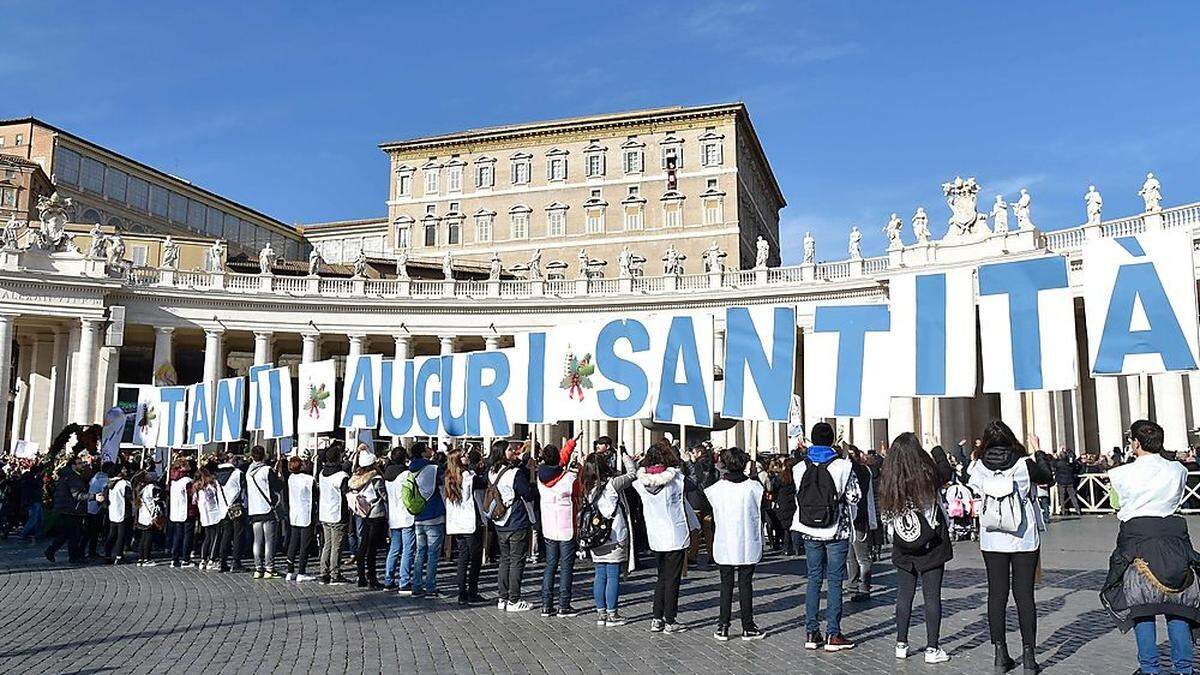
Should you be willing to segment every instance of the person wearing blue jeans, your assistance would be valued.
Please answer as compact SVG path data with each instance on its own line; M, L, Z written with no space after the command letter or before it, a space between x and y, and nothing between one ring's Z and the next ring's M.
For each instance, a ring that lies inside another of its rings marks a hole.
M415 526L400 528L394 528L390 530L389 552L386 559L384 585L390 589L394 587L402 591L406 589L409 594L412 589L412 571L415 554Z
M572 616L574 612L571 602L573 577L576 549L576 541L573 539L565 541L545 540L546 561L543 573L541 592L543 608L559 616L566 617ZM558 574L558 609L555 611L554 594L554 580L556 567Z
M444 522L432 523L416 522L415 529L416 554L412 572L412 585L414 595L436 596L437 565L441 552L444 539Z
M618 610L619 592L619 576L622 563L610 563L594 562L595 574L593 588L594 601L597 611L601 618L598 623L603 622L606 616L616 616Z
M1193 672L1194 649L1191 634L1191 625L1187 619L1172 615L1166 615L1167 631L1170 647L1170 657L1174 673L1189 674ZM1139 672L1149 675L1159 673L1156 617L1145 617L1135 621L1134 628L1139 666Z
M805 592L806 632L820 632L819 618L821 590L824 581L828 580L826 611L826 634L830 636L841 635L840 622L842 614L842 605L843 585L849 548L849 540L844 539L829 542L808 540L804 542L807 570L807 586Z

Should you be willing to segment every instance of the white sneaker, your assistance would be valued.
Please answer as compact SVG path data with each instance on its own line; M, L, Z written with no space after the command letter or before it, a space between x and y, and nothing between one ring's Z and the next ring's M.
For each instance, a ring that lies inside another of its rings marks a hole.
M504 599L499 599L497 603L497 609L501 611L506 611L507 609L508 601Z
M180 569L184 569L191 568L195 567L196 565L190 561L185 561L180 565Z
M141 564L142 566L147 567L153 567L157 566L157 562L152 560L149 560L142 563Z
M510 612L524 612L532 609L533 605L528 602L523 600L521 600L514 602L509 602L506 607L505 611Z
M929 647L925 649L924 658L925 663L934 664L947 662L950 658L948 654L940 647Z
M313 575L305 574L301 574L297 573L294 577L294 581L299 584L302 583L308 583L313 581L317 578Z
M907 643L897 643L895 647L895 657L902 660L908 658L909 646Z
M285 579L285 581L290 582L295 580L296 574L294 573L287 573Z

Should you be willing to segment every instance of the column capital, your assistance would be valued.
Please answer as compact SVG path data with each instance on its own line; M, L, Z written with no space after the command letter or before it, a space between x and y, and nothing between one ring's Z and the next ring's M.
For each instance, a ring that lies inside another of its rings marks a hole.
M499 348L500 339L500 335L490 335L485 337L485 348L490 351L495 350Z
M274 338L275 333L271 330L254 330L253 333L256 339L262 339L269 340Z
M214 327L204 328L204 331L206 338L218 338L223 336L225 332L225 328L217 326L219 327Z
M89 318L80 318L80 324L82 329L92 332L99 330L100 325L103 323L103 319Z
M321 333L309 331L299 333L301 337L304 342L314 342L321 337Z
M174 333L176 329L174 326L155 326L154 329L156 333L160 334L169 335Z

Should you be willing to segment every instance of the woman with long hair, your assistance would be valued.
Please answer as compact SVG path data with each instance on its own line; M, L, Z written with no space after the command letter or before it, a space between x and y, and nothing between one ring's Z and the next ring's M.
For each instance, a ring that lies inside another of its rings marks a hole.
M469 462L468 454L464 448L456 447L448 453L443 487L446 506L446 535L455 535L457 570L457 601L459 605L486 601L478 592L479 573L482 562L483 523L475 496L476 492L486 486L486 479L476 474Z
M203 537L201 547L201 555L200 570L213 571L219 568L218 558L219 532L221 524L220 486L216 479L211 462L199 468L198 477L194 484L193 499L197 508L199 521Z
M637 478L637 463L622 450L617 457L613 451L593 453L585 458L580 475L585 503L594 504L599 515L612 521L608 541L589 550L594 566L593 598L597 611L596 626L615 627L626 624L618 612L620 568L630 559L631 525L629 505L624 492Z
M316 577L306 574L317 504L314 498L316 480L310 463L294 456L288 459L287 498L289 533L287 552L287 580L301 583L313 581Z
M884 518L893 530L892 558L897 574L896 614L897 630L896 658L903 659L909 654L908 637L912 606L918 578L923 592L927 644L924 655L925 663L941 663L950 659L939 643L942 611L941 590L946 563L953 557L948 518L943 508L942 487L952 479L953 471L943 450L938 445L931 453L924 450L914 433L903 433L894 440L884 459L876 497Z
M634 487L641 499L649 545L655 556L657 574L650 632L677 633L687 628L677 622L678 594L690 539L690 532L700 526L694 514L684 501L684 476L678 456L665 439L650 447L640 463Z
M1036 499L1036 486L1054 484L1052 470L1038 454L1039 446L1036 436L1030 436L1031 451L1027 451L1004 422L994 419L985 426L980 447L968 470L970 488L983 499L980 521L980 548L985 564L988 586L987 612L990 635L995 651L994 671L1001 673L1016 667L1007 650L1005 616L1010 589L1016 605L1023 646L1022 666L1025 673L1037 673L1040 669L1035 659L1037 619L1033 588L1040 557L1040 533L1045 527Z

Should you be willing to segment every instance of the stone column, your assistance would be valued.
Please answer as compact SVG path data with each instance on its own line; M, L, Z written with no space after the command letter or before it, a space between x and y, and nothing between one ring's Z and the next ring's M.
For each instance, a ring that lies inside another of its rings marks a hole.
M254 331L254 365L264 365L273 361L273 348L274 334L270 331Z
M315 332L306 332L301 334L302 342L302 351L301 362L308 363L316 361L319 357L319 342L320 334Z
M23 438L28 403L29 383L29 377L32 360L32 341L19 336L16 340L18 347L17 379L12 416L9 426L9 436L11 444ZM5 316L9 323L8 329L10 336L13 334L12 317ZM5 396L8 390L5 388Z
M919 433L924 444L928 437L934 445L941 442L937 411L938 400L936 398L924 397L918 399L919 413Z
M9 427L8 412L8 399L9 393L8 384L11 380L11 361L15 316L7 314L0 314L0 449L9 447L2 436Z
M119 371L120 351L119 347L105 345L100 347L99 354L98 381L99 387L97 398L95 402L95 417L102 420L106 411L113 403L115 387L119 380Z
M1116 376L1100 376L1094 378L1099 451L1103 453L1115 447L1122 447L1123 429L1121 417L1121 406L1118 380Z
M1051 392L1045 391L1036 391L1031 394L1033 407L1033 428L1038 437L1043 450L1052 453L1058 451L1055 442ZM1019 438L1022 442L1024 442L1024 438Z
M173 360L173 337L175 328L168 326L157 326L155 330L155 339L153 355L153 367L151 383L156 385L177 384Z
M453 354L455 345L455 336L439 336L440 355L445 356ZM439 427L439 433L437 439L437 446L436 450L441 450L444 443L450 442L450 437L444 435Z
M218 327L205 329L205 345L203 375L203 381L207 384L210 394L215 391L215 383L222 375L221 367L223 363L222 353L224 329Z
M30 346L31 358L29 375L27 384L28 388L26 420L24 425L23 440L36 443L43 448L47 447L43 434L45 430L45 419L50 410L48 376L52 354L52 347L47 336L37 334Z
M68 390L66 384L69 338L69 333L64 330L57 330L54 335L53 350L53 360L51 364L50 394L50 410L46 420L47 424L46 438L51 442L65 425ZM8 382L7 378L0 382Z
M410 349L411 340L409 336L405 334L406 335L397 335L393 336L395 345L395 359L406 359L411 358Z
M1179 372L1152 375L1156 416L1156 421L1164 428L1164 449L1171 451L1185 451L1188 447L1188 434L1182 376Z
M1142 381L1140 376L1134 375L1130 376L1125 376L1127 408L1129 416L1128 423L1141 419L1145 419L1148 415L1147 407L1144 404L1144 398L1142 390Z
M102 321L95 319L85 319L80 319L80 332L79 347L75 362L73 381L73 388L75 396L72 414L73 421L83 424L90 424L98 421L93 416L96 387L96 368L98 335Z
M1020 442L1024 442L1025 432L1024 416L1022 404L1022 392L1017 392L1000 393L1001 413L1001 420L1009 426Z
M353 334L348 334L349 348L347 358L348 362L362 355L367 338L366 334L357 333Z

